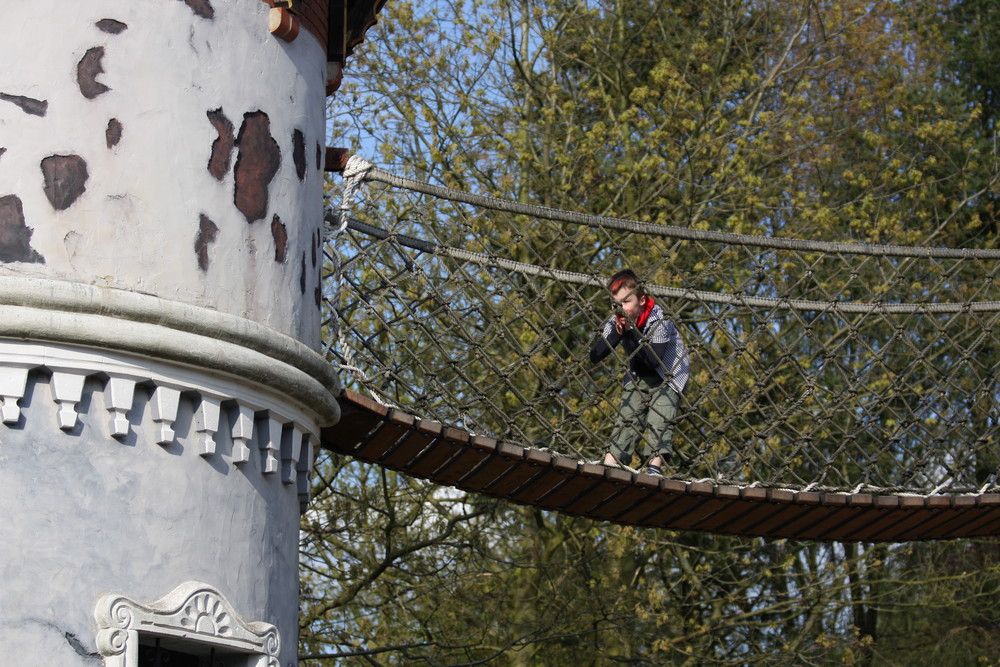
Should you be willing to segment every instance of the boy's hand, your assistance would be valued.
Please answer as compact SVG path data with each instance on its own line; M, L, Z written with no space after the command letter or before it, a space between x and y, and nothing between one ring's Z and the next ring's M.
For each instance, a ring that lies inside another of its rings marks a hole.
M631 328L631 324L626 316L622 313L615 312L615 323L617 332L621 334L625 331Z

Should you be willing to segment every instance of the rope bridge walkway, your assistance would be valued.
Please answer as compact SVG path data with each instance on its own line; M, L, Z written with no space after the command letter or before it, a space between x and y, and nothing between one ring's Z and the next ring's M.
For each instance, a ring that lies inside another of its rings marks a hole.
M1000 250L876 245L725 233L571 212L478 195L407 179L352 158L344 172L347 187L341 212L329 212L327 353L346 372L342 423L323 431L325 448L443 484L538 507L618 523L760 536L828 540L900 541L1000 534L1000 454L997 449L1000 288ZM617 412L624 356L592 365L588 352L611 309L605 279L626 266L648 280L647 289L680 329L691 356L691 378L683 394L664 477L587 463L606 452Z

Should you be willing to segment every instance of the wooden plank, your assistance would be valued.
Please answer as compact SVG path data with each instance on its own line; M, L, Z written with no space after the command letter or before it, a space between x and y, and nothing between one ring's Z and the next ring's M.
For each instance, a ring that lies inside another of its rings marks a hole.
M716 520L715 529L725 533L742 534L750 528L773 517L788 506L766 502L766 495L762 498L755 496L731 503L729 508L719 514Z
M949 522L948 526L944 528L941 534L945 539L970 535L983 534L978 532L985 526L995 522L1000 515L1000 509L991 507L979 507L977 506L973 509L969 509L965 515L965 520Z
M786 505L781 510L769 519L755 526L746 528L747 532L758 536L777 537L789 539L811 539L813 534L813 525L842 510L824 505L815 506Z
M789 523L810 512L819 500L818 495L808 495L809 502L807 506L795 505L796 494L781 489L747 488L742 491L745 498L761 506L760 510L748 515L740 522L739 527L731 525L730 530L744 530L753 535L767 535L769 529L776 529Z
M949 507L943 508L938 507L932 511L928 511L926 517L921 521L912 525L905 533L893 527L890 537L891 541L899 541L922 540L931 538L941 525L942 523L946 524L955 519L955 510Z
M540 504L540 499L548 495L555 490L568 483L573 478L553 468L547 468L544 473L510 494L508 497L511 501L545 509L549 509Z
M856 508L856 512L835 526L831 526L826 532L822 533L822 539L827 540L831 539L841 541L857 541L855 534L858 529L884 518L884 514L892 510L880 510L873 507Z
M549 496L576 476L576 460L558 454L550 457L546 474L534 482L519 489L511 494L511 500L529 505L536 506L544 498Z
M757 502L736 498L724 498L725 506L714 514L702 520L694 529L714 532L739 534L743 531L737 530L748 518L775 512L778 506L764 506Z
M486 493L506 499L511 493L536 476L544 473L544 469L522 461L511 468L502 476L483 489Z
M881 509L877 510L884 513L880 516L864 525L856 528L851 536L849 541L886 541L886 537L890 534L895 531L901 519L906 516L906 511L901 509Z
M860 516L872 511L870 502L861 502L856 506L851 503L851 495L843 496L844 504L838 511L830 513L821 520L814 523L809 530L809 536L813 539L840 539L836 537L826 537L836 533L846 523L852 522Z
M625 485L613 482L606 478L601 483L595 486L588 494L577 497L562 507L561 511L584 516L589 516L589 512L605 503L616 496L624 490Z
M591 514L597 519L609 521L614 521L619 515L624 514L637 505L647 502L652 498L659 495L658 490L638 485L632 485L624 488L621 492L605 501L599 507L595 507Z
M884 541L906 541L903 536L911 534L920 534L921 529L920 527L934 517L943 510L934 510L923 507L914 507L908 510L906 514L901 514L893 524L883 528L882 533L882 537Z
M585 476L574 470L573 475L569 476L566 482L541 496L535 502L536 507L557 511L563 511L564 507L581 497L593 492L594 489L603 483L603 477Z
M565 500L559 510L576 515L585 516L595 508L605 503L619 493L620 489L631 486L634 477L633 473L620 469L612 468L596 464L583 463L578 465L578 475L596 482L588 487L586 493L578 493ZM554 501L549 498L545 498L546 505ZM559 497L564 497L566 493L560 493Z
M984 494L977 497L977 520L963 527L962 536L988 536L1000 534L1000 516L997 512L1000 508L1000 494Z
M379 417L385 417L391 408L375 401L369 397L349 389L342 389L338 401L341 403L342 411L345 407L350 408L354 408L371 413Z
M517 465L517 462L497 453L493 453L488 460L460 480L455 486L462 489L477 492L481 492L496 480L506 474L508 470Z
M382 422L378 429L362 442L352 455L361 460L378 463L383 455L390 450L402 439L407 438L412 431L404 426L394 423Z
M482 492L495 497L506 498L510 491L517 488L539 471L524 462L524 448L501 441L497 446L497 453L500 458L509 462L508 466L495 478L479 488Z
M995 509L982 508L979 511L983 513L985 519L989 519L981 523L977 521L976 525L967 526L963 531L961 537L983 537L1000 535L1000 513Z
M460 454L462 450L460 445L439 438L434 440L417 458L404 468L407 474L437 482L434 473Z
M433 435L415 430L409 430L408 435L395 444L392 448L385 452L378 462L387 467L398 470L405 471L406 467L436 439Z
M670 498L668 494L663 493L664 486L668 481L657 475L638 474L631 488L635 490L629 496L622 498L620 502L616 502L616 513L610 520L620 523L630 523L629 518L639 512L639 516L644 516L649 513L649 508L664 499L660 496Z
M698 525L710 520L716 514L727 507L728 502L712 496L698 497L699 501L697 505L681 516L672 521L670 525L672 529L695 530Z
M699 506L704 498L692 496L686 492L682 495L678 495L671 501L663 505L653 505L647 508L648 512L643 516L635 521L636 524L654 526L665 528L673 528L679 520Z
M619 522L631 525L643 525L643 521L647 519L650 515L679 498L686 496L687 492L687 484L683 481L661 478L657 478L655 486L657 493L651 496L646 500L622 512L617 518ZM637 481L637 483L648 485L647 481Z
M602 510L609 505L616 503L623 495L628 494L633 487L630 485L613 484L614 493L601 497L600 500L584 512L585 516L593 518L596 520L609 521L610 517Z
M948 532L950 526L957 522L964 523L967 517L970 513L974 513L974 510L966 509L964 510L953 509L945 511L936 521L929 521L921 526L922 532L922 536L918 539L944 539Z
M354 392L344 389L338 399L341 410L341 418L335 426L326 427L321 430L320 441L325 448L343 453L352 453L384 418L390 409Z
M407 472L415 476L436 481L435 475L436 471L458 456L465 449L465 445L468 441L468 433L453 428L442 428L439 437L406 468ZM436 429L428 429L428 433L432 433Z
M555 488L567 483L576 469L575 462L567 457L553 456L546 452L527 450L526 455L526 461L543 469L545 474L536 476L520 487L510 492L508 496L511 501L535 506L540 499L553 492Z
M454 486L464 477L481 465L490 458L491 454L466 446L461 448L459 454L435 473L435 482L445 485Z
M335 426L321 428L320 439L326 449L340 453L351 454L367 437L374 429L384 422L371 413L355 410L349 413L345 413L342 407L342 418Z
M710 532L716 532L716 526L729 522L736 518L744 515L753 509L749 502L742 499L739 487L728 484L722 484L715 487L714 495L722 504L716 512L704 518L691 528L695 530L704 530Z

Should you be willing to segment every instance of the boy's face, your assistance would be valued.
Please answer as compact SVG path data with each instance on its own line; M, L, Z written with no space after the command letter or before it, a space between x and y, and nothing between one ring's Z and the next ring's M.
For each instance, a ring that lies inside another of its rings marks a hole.
M636 321L641 314L644 306L645 298L637 296L635 287L623 286L612 292L612 297L615 303L619 304L624 312L631 321Z

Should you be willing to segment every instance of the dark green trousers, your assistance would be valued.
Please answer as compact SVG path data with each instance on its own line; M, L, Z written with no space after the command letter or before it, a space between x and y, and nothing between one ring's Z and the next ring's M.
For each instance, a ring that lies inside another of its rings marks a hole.
M622 464L631 465L632 456L645 435L641 456L644 464L657 455L667 460L672 453L671 439L680 396L667 382L656 379L640 378L623 389L619 414L616 421L610 452Z

